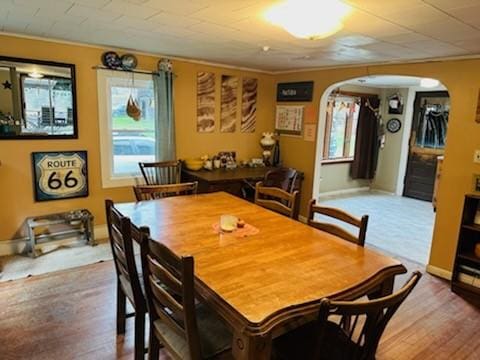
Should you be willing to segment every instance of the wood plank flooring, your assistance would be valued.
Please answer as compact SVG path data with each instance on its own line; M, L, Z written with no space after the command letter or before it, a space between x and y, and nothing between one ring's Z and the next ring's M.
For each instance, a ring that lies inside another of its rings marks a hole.
M113 263L108 261L73 269L0 284L0 360L39 359L44 360L65 359L133 359L133 320L127 320L127 336L115 337L115 277ZM377 355L377 360L398 359L438 360L445 359L480 359L480 309L452 293L447 282L425 274L417 287L392 320L383 337ZM410 272L418 268L415 264L405 263ZM162 354L160 359L168 359L167 354ZM401 278L396 285L404 283Z

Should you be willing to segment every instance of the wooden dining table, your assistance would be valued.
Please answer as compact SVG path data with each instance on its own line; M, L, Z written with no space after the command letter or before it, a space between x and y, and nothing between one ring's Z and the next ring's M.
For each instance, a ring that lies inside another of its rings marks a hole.
M405 268L399 261L370 249L361 247L223 192L173 197L136 203L115 204L115 206L124 216L128 216L136 227L148 226L152 239L163 243L179 256L193 255L195 263L195 285L198 295L229 324L233 332L232 352L236 359L270 359L272 339L301 324L306 319L315 317L321 299L351 300L364 295L367 289L373 289L371 296L381 296L391 293L395 275L407 272ZM219 233L216 229L220 216L227 214L233 215L244 220L246 224L258 230L245 237L239 237L237 233Z

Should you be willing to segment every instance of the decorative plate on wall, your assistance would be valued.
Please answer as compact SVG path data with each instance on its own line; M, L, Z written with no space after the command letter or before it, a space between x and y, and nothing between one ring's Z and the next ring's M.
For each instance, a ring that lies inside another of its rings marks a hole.
M107 67L110 68L116 68L120 67L122 63L120 58L118 54L116 52L112 51L108 51L102 54L102 64Z
M389 119L386 125L387 130L391 133L395 133L399 131L401 128L401 122L400 120L396 118Z
M130 54L124 54L121 58L121 65L122 69L127 70L133 70L136 68L137 64L137 59L134 55Z

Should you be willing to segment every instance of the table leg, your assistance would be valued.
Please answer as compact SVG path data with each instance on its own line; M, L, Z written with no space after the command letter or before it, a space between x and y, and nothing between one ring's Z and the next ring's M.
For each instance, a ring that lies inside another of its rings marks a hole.
M97 244L95 240L93 225L93 220L91 216L88 216L84 223L84 229L87 241L88 244L92 246L98 245Z
M30 225L28 228L28 234L27 249L27 253L31 258L35 258L36 257L35 240L35 235L34 230Z
M239 332L235 332L233 338L232 350L234 358L238 360L241 359L246 359L265 360L270 359L271 355L271 348L272 344L271 337L271 333L263 336L247 336L244 334Z

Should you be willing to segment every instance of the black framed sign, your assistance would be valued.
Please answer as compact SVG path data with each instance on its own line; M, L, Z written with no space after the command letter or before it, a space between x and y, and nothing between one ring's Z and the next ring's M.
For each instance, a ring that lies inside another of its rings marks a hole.
M63 151L59 152L33 152L32 157L35 200L42 201L55 200L88 196L87 151Z
M313 93L313 81L306 81L308 82L303 82L281 83L277 84L277 102L289 102L287 101L296 102L307 102L312 101Z

